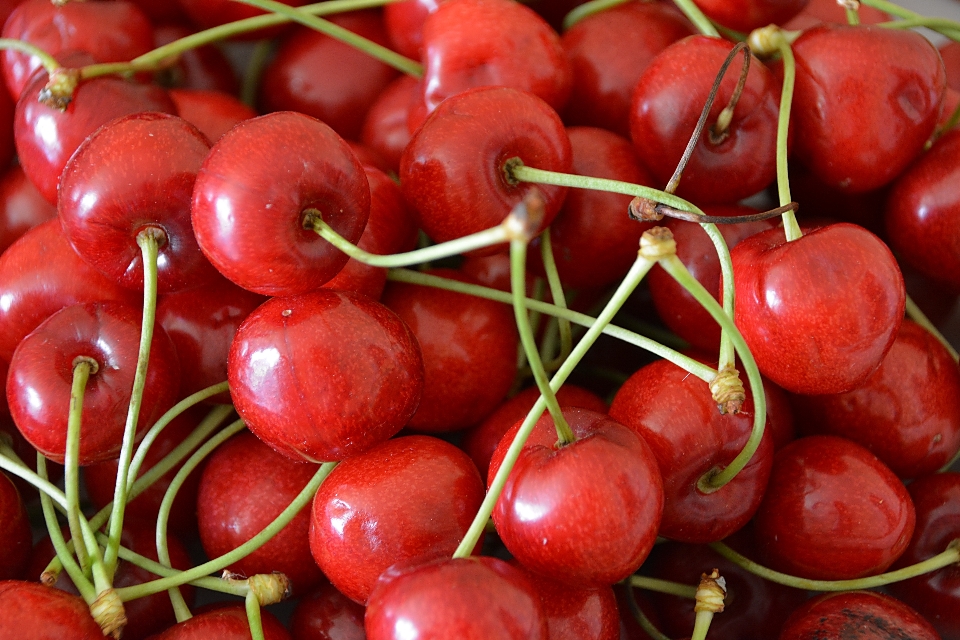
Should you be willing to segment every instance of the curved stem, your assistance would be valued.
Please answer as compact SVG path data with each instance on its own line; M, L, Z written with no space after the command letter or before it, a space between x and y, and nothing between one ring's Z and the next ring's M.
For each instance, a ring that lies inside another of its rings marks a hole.
M79 451L84 395L89 376L97 365L95 361L85 358L77 358L74 362L70 404L68 415L64 464L64 483L67 502L67 518L71 537L78 540L81 536L80 526L79 471ZM75 548L79 565L85 572L88 568L89 558L84 545L80 545Z
M7 443L0 439L0 468L22 479L38 489L41 496L45 495L55 502L66 512L68 503L65 494L57 487L28 467L19 458L16 453Z
M780 31L777 35L777 46L783 60L783 80L779 112L776 145L777 177L778 193L781 207L788 204L792 201L789 183L787 143L796 71L795 59L790 44ZM796 220L794 213L791 209L783 214L783 223L787 240L792 241L801 237L802 233Z
M645 633L653 640L672 640L661 632L660 632L639 607L632 590L629 586L626 590L626 597L631 613L638 624Z
M719 37L719 33L712 23L703 13L692 0L674 0L674 3L694 25L701 34L714 37Z
M633 575L626 581L629 586L690 599L696 599L697 587L690 585L645 576Z
M562 28L565 32L582 20L590 16L608 9L624 4L630 0L592 0L576 7L566 14L563 20Z
M869 577L847 580L831 581L806 579L778 572L756 563L735 551L722 542L710 543L710 547L719 554L755 575L772 582L800 589L828 592L871 589L922 575L960 562L960 538L950 543L945 551L922 562L897 570Z
M245 597L245 608L247 615L251 636L251 640L265 640L262 623L260 607L260 603L253 590L249 590Z
M500 468L491 483L479 510L466 534L454 554L454 558L468 557L476 545L504 487L508 476L521 452L523 446L546 407L546 399L541 395L525 418L506 454ZM550 382L551 389L555 392L563 385L576 366L608 325L646 274L655 263L639 255L630 270L621 282L610 300L558 370Z
M732 261L729 248L724 238L715 224L700 224L710 238L716 250L721 270L721 297L723 301L723 310L732 321L735 311L735 293ZM729 331L721 326L721 336L718 367L721 371L730 367L735 367L735 350Z
M8 38L0 38L0 50L14 50L37 58L48 74L52 76L62 66L55 58L45 51L25 41Z
M557 268L552 248L552 241L549 227L540 235L541 247L541 257L554 304L561 308L567 308L566 298ZM556 366L569 355L572 348L572 332L569 320L561 318L556 318L560 337L560 352L555 360Z

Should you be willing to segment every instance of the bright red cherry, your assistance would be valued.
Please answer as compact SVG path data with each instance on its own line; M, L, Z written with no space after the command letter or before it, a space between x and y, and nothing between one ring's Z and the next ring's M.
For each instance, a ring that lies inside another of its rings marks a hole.
M811 600L796 611L786 622L779 636L779 640L807 640L811 638L854 640L871 640L875 638L909 638L913 640L941 640L932 626L915 611L895 598L877 592L855 591L827 594Z
M804 9L787 23L783 25L784 29L801 31L823 23L848 24L846 13L843 7L834 0L810 0ZM875 24L891 20L889 15L875 8L860 4L857 10L858 17L861 24Z
M423 38L423 24L429 14L435 11L444 0L405 0L384 5L384 21L393 48L406 57L417 60L421 59L421 49Z
M809 0L696 0L696 5L712 20L728 28L744 33L748 33L755 29L772 24L783 24L795 16L804 9Z
M6 580L0 582L0 604L6 612L4 616L0 616L0 636L12 638L29 638L33 640L60 640L67 638L74 640L102 640L104 636L99 626L93 619L85 602L80 597L34 582Z
M232 95L213 90L185 89L170 89L169 95L176 106L178 115L198 128L213 144L235 125L243 121L256 117L257 113Z
M153 636L150 640L209 640L214 637L220 640L249 640L251 636L247 615L243 604L229 604L195 615L187 621L176 624L160 634ZM290 640L290 634L270 611L261 609L262 623L265 640Z
M620 636L619 614L616 597L612 587L604 586L589 588L574 587L531 572L525 571L534 588L539 594L547 621L549 637L553 639L582 640L619 640ZM522 565L514 561L518 568L523 569Z
M381 155L395 173L399 170L401 156L412 135L408 125L408 118L412 102L419 97L419 81L411 76L404 75L397 78L384 88L367 112L360 134L360 140ZM396 6L404 3L395 3L387 7Z

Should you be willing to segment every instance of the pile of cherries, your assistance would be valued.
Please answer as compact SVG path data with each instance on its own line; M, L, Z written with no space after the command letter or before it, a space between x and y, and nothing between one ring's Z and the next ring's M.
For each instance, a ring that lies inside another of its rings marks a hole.
M6 380L0 439L0 638L201 639L803 639L896 638L960 640L960 472L960 376L957 353L937 329L956 305L960 282L960 22L923 16L885 0L336 0L309 5L262 0L2 0L0 126L0 346L0 369ZM915 28L922 25L949 39L939 49ZM198 588L224 596L194 609ZM266 607L289 599L281 621Z

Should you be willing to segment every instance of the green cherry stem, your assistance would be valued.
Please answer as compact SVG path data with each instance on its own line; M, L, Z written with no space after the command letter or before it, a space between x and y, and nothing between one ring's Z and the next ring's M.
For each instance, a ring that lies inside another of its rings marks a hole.
M861 0L862 4L875 8L902 19L912 21L924 21L926 17L918 13L887 0ZM951 39L956 40L960 39L960 23L953 21L938 19L941 23L928 25L934 30ZM881 26L895 28L909 28L913 26L927 26L922 24L897 25L897 22L881 23Z
M61 507L65 512L68 504L65 494L56 486L30 468L23 462L12 448L4 439L0 437L0 468L22 479L38 489L41 494L49 497Z
M886 28L897 29L911 29L919 27L925 27L933 30L952 39L957 40L960 35L960 22L951 19L931 17L918 15L915 17L906 18L899 20L881 23L878 26Z
M477 543L504 487L508 476L518 458L523 446L546 407L546 400L542 394L523 421L514 439L506 453L500 468L492 481L477 514L463 539L453 555L454 558L465 558L471 554ZM637 259L614 293L610 300L558 370L550 382L550 386L554 393L562 386L589 349L595 342L644 277L656 262L639 254Z
M846 7L845 9L846 17L848 24L852 26L856 26L860 24L859 14L857 8Z
M564 16L562 27L564 31L568 30L583 19L595 14L620 5L625 4L629 0L591 0L574 8Z
M714 25L692 0L674 0L674 3L680 10L694 25L701 34L713 37L720 37L719 33Z
M65 494L67 501L67 517L71 538L81 539L80 521L79 468L78 464L84 395L89 377L99 369L98 363L92 358L80 356L73 361L73 375L67 425L64 465L64 476ZM89 561L85 546L80 545L75 548L79 565L86 571Z
M644 576L634 575L627 579L627 584L631 587L667 594L690 599L696 599L697 589L695 586Z
M0 38L0 50L11 50L26 54L36 58L51 77L61 66L55 58L45 51L25 41L8 38Z
M260 602L252 590L245 595L245 608L247 615L249 627L251 635L251 640L265 640L262 623L260 607Z
M672 640L664 634L654 625L640 608L637 603L632 588L626 588L626 598L632 615L643 631L653 640Z
M551 234L549 227L540 236L540 243L541 257L544 267L553 302L557 307L567 308L566 298L557 268L552 246ZM568 356L572 348L572 333L570 321L562 318L556 318L560 339L560 352L551 367L555 369L563 359Z
M274 0L233 0L240 3L256 7L269 12L283 15L291 20L345 43L396 69L401 72L416 78L422 78L424 69L420 63L405 57L389 49L336 24L301 10Z
M144 295L140 342L136 371L124 430L114 495L114 508L110 516L109 529L109 542L104 553L104 562L110 576L115 572L118 560L118 552L129 488L128 473L136 442L136 431L149 361L155 318L157 291L157 265L160 243L166 241L166 234L158 227L148 227L138 233L136 239L142 255Z
M755 575L772 582L800 589L827 592L870 589L916 577L960 562L960 539L954 539L943 552L919 563L893 571L869 577L848 580L830 581L806 579L778 572L763 566L747 558L721 542L710 543L710 547L719 554Z

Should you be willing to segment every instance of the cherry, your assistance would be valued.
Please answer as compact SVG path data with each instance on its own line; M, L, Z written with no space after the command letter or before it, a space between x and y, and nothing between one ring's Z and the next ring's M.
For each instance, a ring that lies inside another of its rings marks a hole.
M462 640L548 640L547 626L538 595L524 574L501 560L490 557L473 558L442 559L417 565L390 569L380 579L370 598L365 619L365 629L369 640L400 640L411 637L434 638L458 638Z
M810 0L805 8L791 20L784 25L784 29L801 31L823 23L844 24L848 23L845 10L834 0ZM875 8L860 4L857 9L858 18L861 24L873 24L890 21L889 15Z
M314 500L310 520L310 548L317 563L338 590L359 604L366 604L381 574L395 563L431 559L453 553L466 533L483 499L484 486L472 461L461 451L449 443L427 436L410 436L389 440L366 452L343 461L322 484Z
M960 44L949 41L944 43L938 48L945 67L948 87L956 90L960 90Z
M233 96L219 91L192 89L170 89L169 96L176 106L178 115L198 128L210 141L215 142L238 123L256 116L256 112Z
M779 636L780 640L805 640L811 638L840 638L852 640L880 638L910 638L914 640L939 640L939 636L931 625L916 612L893 597L875 592L856 591L850 592L829 594L813 599L795 611L785 624Z
M762 373L788 391L805 394L842 393L861 385L878 366L893 342L904 312L905 295L902 277L891 252L876 236L855 225L840 223L814 229L795 241L787 242L781 229L771 229L744 240L731 251L736 295L735 321L751 350Z
M238 330L229 354L228 377L234 404L252 432L289 458L317 461L336 460L359 453L396 434L406 424L418 405L423 385L423 363L415 338L403 321L385 307L360 294L325 290L294 297L270 299L249 316Z
M408 126L408 114L413 100L418 96L419 84L417 79L405 75L397 78L384 88L367 112L360 134L360 140L381 155L393 171L398 172L403 151L412 136ZM396 3L388 6L398 6L404 3Z
M161 85L173 88L207 91L218 91L235 96L239 91L239 84L230 62L221 50L211 44L185 50L179 53L173 65L158 72L157 79ZM154 43L157 48L193 34L193 30L184 24L162 21L154 30Z
M612 587L577 588L527 571L527 576L540 598L547 622L549 638L576 640L620 640L619 614L616 597ZM522 565L515 563L517 567L523 569Z
M0 180L0 253L2 253L28 230L57 216L56 208L46 201L27 178L22 169L18 165L8 170Z
M364 623L365 608L346 597L329 583L325 583L315 590L299 599L290 619L290 629L293 640L365 640Z
M951 472L926 476L911 483L908 489L916 507L917 523L913 537L900 559L894 564L895 568L912 565L942 552L952 541L960 536L960 473ZM960 635L960 567L954 565L918 577L889 585L890 592L915 609L931 622L944 640L957 640Z
M770 24L782 24L790 20L804 9L809 0L696 0L697 6L712 20L726 27L740 32L747 33Z
M721 132L712 130L721 112L727 105L738 81L739 55L722 82L706 124L709 129L702 135L684 172L676 194L701 203L731 203L755 194L767 186L776 176L776 133L781 87L773 73L756 60L752 61L743 90L728 126ZM661 184L666 184L674 172L688 143L718 72L733 47L728 41L704 36L689 36L670 45L651 61L640 77L635 87L630 108L630 133L638 155Z
M547 104L532 94L505 87L473 89L448 99L424 123L404 150L400 168L401 187L405 196L414 209L421 227L434 241L443 242L496 226L503 220L515 205L521 202L531 187L512 180L504 171L507 160L518 157L525 165L567 173L572 165L570 143L559 117ZM544 219L538 230L546 228L555 217L566 194L566 188L538 185L545 201ZM499 250L494 247L481 253L490 254Z
M293 295L317 289L334 276L347 261L347 256L305 227L305 211L318 211L325 221L350 242L358 241L369 216L370 191L363 169L343 140L328 126L308 116L292 112L279 112L243 121L219 139L203 163L194 188L192 218L196 238L205 255L223 275L243 288L265 295Z
M13 580L22 578L28 562L32 536L30 523L26 508L15 485L4 473L0 472L0 580Z
M185 621L172 626L162 633L152 636L150 640L208 640L215 638L222 640L248 640L252 637L244 606L231 604L200 613ZM266 610L261 610L263 632L265 640L290 640L290 635L273 614Z
M5 615L0 617L0 636L14 638L29 638L33 640L61 640L66 637L75 640L101 640L104 636L100 628L90 615L88 607L80 597L33 582L25 582L13 580L0 581L0 604L6 611Z
M417 60L421 60L421 48L423 40L423 24L429 14L435 11L444 0L407 0L384 5L384 21L387 32L394 49L406 57Z
M851 192L861 192L877 188L891 181L919 154L936 126L946 85L943 65L934 46L920 34L909 30L894 30L871 26L825 25L805 31L793 44L797 73L791 114L797 141L796 156L827 184Z
M583 19L564 33L561 39L562 46L571 63L573 74L572 94L563 112L564 121L568 124L601 127L625 136L629 136L629 109L633 91L641 74L654 57L673 42L694 33L690 24L674 7L666 3L627 2Z
M659 535L680 541L700 543L717 541L740 529L755 513L764 494L772 463L773 445L771 436L765 434L753 458L733 480L719 490L708 492L702 491L698 481L712 469L725 467L740 453L751 433L753 425L753 408L749 392L740 413L721 415L708 385L669 361L659 360L642 368L631 376L618 391L610 408L610 416L633 430L647 442L656 458L663 481L665 500Z
M230 0L177 0L183 9L194 24L203 29L207 29L239 20L265 14L262 10L252 6ZM268 29L255 31L240 37L262 39L271 38L282 32L281 28ZM297 7L305 4L305 0L284 0L283 4Z
M441 4L424 22L422 55L425 65L423 80L424 100L428 113L434 111L445 99L475 87L500 86L527 91L542 99L556 111L560 111L569 99L572 83L572 73L557 34L544 20L528 7L508 0L450 0Z
M811 436L795 441L777 453L766 492L755 519L758 547L762 558L774 569L800 577L831 580L850 579L882 573L904 552L914 530L915 518L913 503L901 481L869 451L853 442L834 436Z

